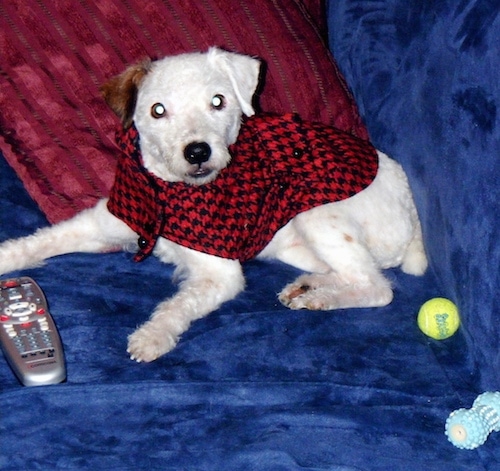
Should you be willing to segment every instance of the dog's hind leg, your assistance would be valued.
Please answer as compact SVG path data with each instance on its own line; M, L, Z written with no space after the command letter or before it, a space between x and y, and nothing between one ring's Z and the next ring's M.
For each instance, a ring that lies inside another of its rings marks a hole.
M293 309L327 310L358 307L374 307L388 305L393 300L393 293L389 282L384 276L365 243L361 234L354 225L350 225L337 214L334 219L324 217L319 219L321 227L319 228L309 213L294 220L290 228L298 231L308 249L313 252L316 260L320 260L327 269L320 272L307 273L298 277L295 281L286 286L279 295L280 302Z
M388 305L393 300L393 293L389 281L379 273L362 276L358 278L347 277L334 271L326 274L304 274L283 289L279 296L280 301L289 308L294 309L327 310L360 307L378 307Z
M110 214L106 208L106 200L102 200L94 207L84 211L70 219L46 228L40 229L31 236L8 240L0 244L0 273L7 273L12 271L40 265L48 258L59 255L76 252L100 252L115 249L120 249L136 239L136 234L122 222Z

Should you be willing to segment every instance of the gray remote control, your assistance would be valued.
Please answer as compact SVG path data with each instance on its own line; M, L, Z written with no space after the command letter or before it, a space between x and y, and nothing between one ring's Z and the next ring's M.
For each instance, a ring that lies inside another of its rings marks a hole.
M57 329L48 309L44 294L36 282L28 277L15 278L0 280L0 343L5 356L12 369L21 383L26 386L46 385L60 383L66 379L66 372L65 361L61 342Z

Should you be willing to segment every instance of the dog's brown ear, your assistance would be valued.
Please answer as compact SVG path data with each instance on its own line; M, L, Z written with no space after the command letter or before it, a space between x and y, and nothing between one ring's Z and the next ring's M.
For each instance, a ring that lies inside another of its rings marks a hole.
M101 91L105 100L111 108L121 120L125 128L129 128L133 121L133 115L135 108L137 98L138 88L143 79L149 71L151 66L151 60L147 59L135 65L128 67L124 72L117 76L112 78L101 87Z

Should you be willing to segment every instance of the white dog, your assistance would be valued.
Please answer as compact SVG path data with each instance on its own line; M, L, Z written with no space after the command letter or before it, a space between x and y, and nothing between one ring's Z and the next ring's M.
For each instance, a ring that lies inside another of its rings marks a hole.
M277 259L306 271L278 295L281 302L293 309L329 309L383 306L391 302L393 295L389 281L381 273L382 269L401 265L403 272L421 276L427 265L420 225L405 174L397 163L378 151L378 175L367 188L348 199L318 206L298 214L278 231L257 257L263 259ZM157 179L187 188L211 185L231 162L229 147L237 140L243 115L253 116L252 98L258 83L260 63L257 59L212 48L206 53L183 54L131 67L102 87L105 98L128 129L133 123L139 134L143 165ZM191 322L206 315L237 295L245 287L240 261L204 253L160 237L154 245L154 254L164 262L175 264L182 280L177 294L158 305L151 318L129 337L128 352L133 360L149 362L173 349L182 333L187 330ZM0 244L0 274L40 264L46 258L72 252L102 252L120 248L128 250L137 246L138 234L107 210L107 200L102 200L93 208L86 210L69 220L38 231L31 236Z

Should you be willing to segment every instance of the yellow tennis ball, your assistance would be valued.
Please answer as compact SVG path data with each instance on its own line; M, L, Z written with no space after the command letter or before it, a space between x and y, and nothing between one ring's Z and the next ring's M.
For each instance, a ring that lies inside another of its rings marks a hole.
M433 298L424 303L421 307L418 314L417 321L419 327L422 332L433 339L440 340L450 337L459 329L460 321L458 310L455 304L446 298Z

